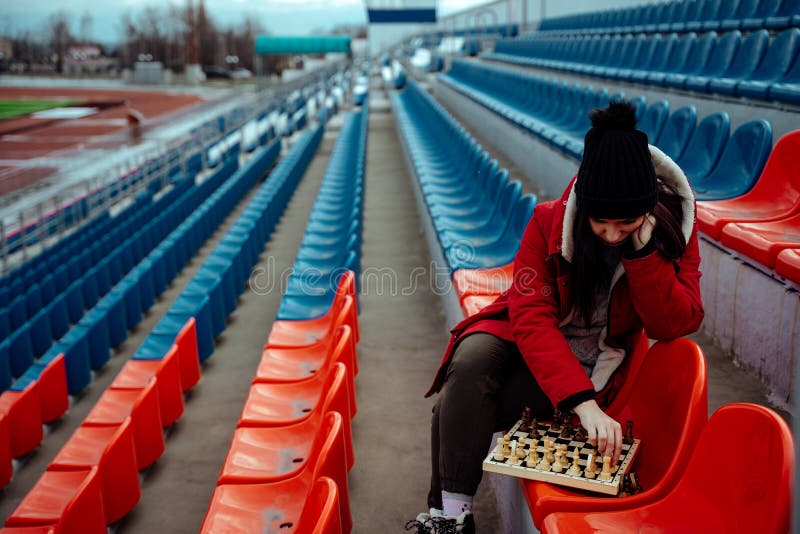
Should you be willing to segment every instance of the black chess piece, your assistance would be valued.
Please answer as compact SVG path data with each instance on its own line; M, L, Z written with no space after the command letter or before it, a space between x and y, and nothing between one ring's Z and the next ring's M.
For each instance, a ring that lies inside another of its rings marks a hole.
M564 424L563 428L561 432L560 437L570 439L572 439L573 433L573 428L571 423L567 420Z
M551 430L558 432L562 429L562 414L560 410L556 409L553 416L553 423L551 426Z
M541 434L538 429L538 422L536 418L533 418L531 422L529 433L532 438L537 439L541 436Z
M626 429L625 433L623 437L623 443L627 445L631 445L634 443L633 430L633 423L630 419L626 423Z
M521 431L528 432L531 427L531 408L526 406L523 411L521 418L521 424L519 428Z
M573 439L577 441L585 442L587 438L586 430L581 426L579 425Z

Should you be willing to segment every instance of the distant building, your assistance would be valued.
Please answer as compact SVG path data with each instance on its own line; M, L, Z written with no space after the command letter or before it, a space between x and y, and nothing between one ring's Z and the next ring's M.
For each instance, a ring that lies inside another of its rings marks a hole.
M79 46L71 46L68 48L63 61L63 71L65 75L98 74L107 73L118 70L118 60L114 58L110 58L103 56L100 47L95 45L81 45Z
M11 40L7 38L0 38L0 71L3 71L7 70L10 63L13 58L13 50Z

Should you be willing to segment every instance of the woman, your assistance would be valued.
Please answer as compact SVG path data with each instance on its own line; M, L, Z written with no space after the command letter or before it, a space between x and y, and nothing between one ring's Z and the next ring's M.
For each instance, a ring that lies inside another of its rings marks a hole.
M697 331L703 319L694 197L685 175L673 161L648 142L646 134L636 129L635 109L627 103L614 103L590 113L592 125L585 138L584 153L578 173L558 200L537 205L514 261L514 284L485 309L456 326L428 396L441 391L432 418L432 480L428 501L431 511L406 524L420 532L475 532L471 501L482 478L482 464L494 432L512 427L524 406L532 407L534 417L551 418L554 409L576 414L592 442L616 464L621 448L621 425L604 412L624 382L633 348L643 333L655 340L673 339Z

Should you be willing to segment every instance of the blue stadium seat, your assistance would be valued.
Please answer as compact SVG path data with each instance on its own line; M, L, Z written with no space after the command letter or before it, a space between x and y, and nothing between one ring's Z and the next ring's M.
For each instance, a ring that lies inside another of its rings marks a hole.
M661 133L667 120L669 113L669 103L665 100L660 100L650 105L645 112L640 122L638 123L637 128L647 134L649 143L655 145L657 145Z
M666 63L662 67L647 74L644 79L647 83L654 84L664 85L667 78L678 73L686 72L700 61L704 62L710 52L715 33L705 34L698 38L694 32L689 32L676 40L674 45L669 52L669 57Z
M651 38L653 45L650 61L645 65L636 66L627 73L625 79L634 82L646 83L650 74L654 72L660 72L666 69L668 64L670 54L678 39L678 35L673 33L664 37L657 35Z
M9 350L9 344L8 340L0 342L0 393L8 389L11 385L13 379L11 369Z
M791 103L795 104L800 103L800 50L795 56L794 60L789 68L779 81L769 85L767 90L769 99Z
M713 23L719 15L720 10L722 6L722 0L703 0L701 9L699 12L696 20L688 20L686 24L686 30L691 31L699 31L705 29L715 29Z
M752 98L765 99L769 97L770 86L783 78L789 69L796 61L800 47L800 29L792 28L781 33L775 37L758 69L746 80L739 82L736 86L736 94Z
M751 189L760 175L772 148L772 129L770 123L762 119L758 119L746 123L737 128L731 136L721 157L718 164L708 176L701 180L695 179L692 183L697 200L719 200L732 198L742 195Z
M765 27L772 30L785 28L800 25L800 0L782 0L779 7L774 15L767 17L765 21Z
M703 68L698 74L692 75L685 78L683 86L688 89L706 92L711 81L723 76L731 65L738 50L741 44L741 33L737 30L722 35L719 39Z
M723 14L726 18L720 21L719 29L723 31L727 31L739 29L744 29L744 20L754 17L759 4L759 0L740 0L737 7L731 15L730 8L726 6Z
M749 79L763 59L769 44L769 32L765 30L759 30L748 35L743 41L732 63L722 76L711 80L706 89L712 92L730 95L735 94L736 87L739 82Z
M659 138L657 145L663 152L671 158L676 161L681 157L695 129L697 120L697 112L695 106L686 106L677 110L670 115Z
M765 28L767 18L775 15L780 4L781 0L759 0L757 3L757 7L754 13L742 20L741 30L755 30Z
M688 30L687 25L690 22L694 22L699 20L704 2L701 0L688 0L684 3L687 5L683 13L683 17L677 20L671 24L670 29L671 31L680 32L684 32Z
M709 58L717 45L717 34L714 32L708 32L693 40L689 54L682 57L684 61L678 65L677 70L669 70L663 77L655 75L647 79L661 85L665 85L671 87L683 88L685 82L688 77L702 72ZM673 56L679 47L676 45ZM680 51L686 53L685 49ZM670 65L675 66L671 61ZM686 38L685 35L682 40Z

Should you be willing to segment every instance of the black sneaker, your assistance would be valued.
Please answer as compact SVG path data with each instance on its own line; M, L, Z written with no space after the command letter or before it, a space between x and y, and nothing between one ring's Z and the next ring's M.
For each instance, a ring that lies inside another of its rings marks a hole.
M440 510L431 508L430 513L422 513L418 515L416 519L408 522L405 527L406 531L416 528L416 534L475 534L476 530L473 514L467 510L458 516L444 516Z

